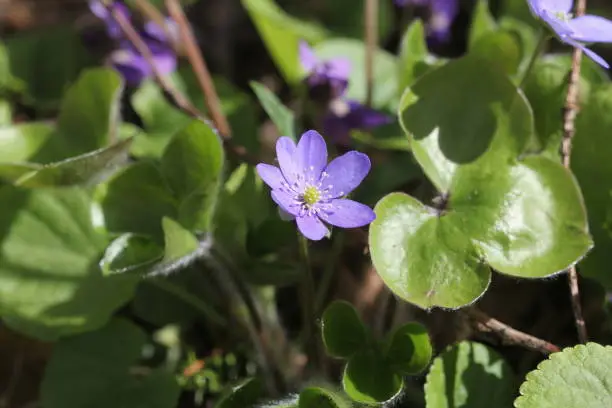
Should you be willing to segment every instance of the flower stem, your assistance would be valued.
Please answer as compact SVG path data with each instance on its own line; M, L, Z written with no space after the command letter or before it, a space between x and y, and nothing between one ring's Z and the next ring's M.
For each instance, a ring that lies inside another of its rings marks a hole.
M326 266L318 286L316 294L315 310L317 314L322 312L326 297L329 291L330 286L338 264L338 259L342 251L345 239L345 234L341 231L337 231L332 243L332 247L328 257Z
M547 44L550 37L546 30L542 28L540 31L537 45L536 46L529 62L523 73L518 86L519 88L523 88L527 79L530 75L534 67L537 60L540 56L544 50Z
M314 364L316 367L320 361L320 357L318 337L316 321L315 300L315 288L309 254L309 248L308 241L303 235L298 232L298 237L301 260L304 266L304 271L299 290L300 294L302 314L302 333L301 338L304 339L305 349L309 363Z

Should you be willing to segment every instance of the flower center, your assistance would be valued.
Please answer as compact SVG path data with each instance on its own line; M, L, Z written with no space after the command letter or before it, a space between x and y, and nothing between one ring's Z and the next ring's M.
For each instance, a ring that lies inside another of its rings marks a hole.
M572 18L573 17L571 13L567 13L559 11L553 13L553 15L559 20L563 22L569 22Z
M316 204L321 198L321 193L317 187L313 186L307 186L305 189L302 197L305 204L310 206Z

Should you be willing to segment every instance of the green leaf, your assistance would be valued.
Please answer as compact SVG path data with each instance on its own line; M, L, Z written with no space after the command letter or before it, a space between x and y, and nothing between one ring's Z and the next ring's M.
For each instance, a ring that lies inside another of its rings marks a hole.
M516 39L518 39L518 43L521 53L521 60L519 70L517 77L521 78L528 66L532 55L537 45L538 39L536 30L528 24L520 20L507 16L503 16L499 22L499 27L506 31L514 34Z
M76 78L81 70L92 62L91 55L85 48L79 34L72 25L59 25L52 28L48 27L14 36L5 42L8 52L11 73L20 82L16 83L13 79L13 88L25 87L27 101L42 109L54 108L59 102L65 90Z
M264 109L272 121L276 126L281 135L290 137L295 141L296 139L294 123L294 115L288 108L284 106L274 93L273 93L263 85L251 80L250 85Z
M147 237L130 234L123 234L112 242L108 246L100 263L100 267L105 275L109 275L148 270L157 262L161 260L164 255L164 251L162 247Z
M326 350L332 357L347 358L354 354L367 345L367 332L365 327L353 306L349 303L345 301L335 301L327 307L323 314L321 325L322 335Z
M165 216L162 220L162 227L164 232L165 242L165 254L162 262L171 262L187 255L197 250L199 245L197 238L175 221Z
M56 339L60 336L99 328L107 322L114 311L130 299L133 294L136 279L129 277L104 277L98 266L98 261L105 245L105 238L98 233L92 224L90 198L84 191L74 188L25 190L5 185L0 190L0 200L3 204L3 210L0 214L0 229L3 233L0 238L0 309L4 322L16 329L34 337L50 340Z
M478 0L474 11L469 31L469 48L471 49L481 39L497 30L497 24L489 9L489 0Z
M142 122L146 132L137 136L131 152L138 157L160 157L174 134L180 131L191 122L191 118L168 102L163 92L153 80L145 80L132 95L131 101ZM179 91L186 92L186 87L181 78L176 74L172 74L167 78Z
M391 334L387 345L386 354L387 361L395 371L404 375L412 375L417 374L425 369L429 364L433 352L431 343L425 327L418 323L408 323L398 328Z
M194 120L185 128L175 135L173 139L166 149L161 160L161 170L168 186L178 201L178 222L191 231L210 231L210 225L220 188L220 184L224 162L224 150L218 135L206 124L198 120Z
M478 343L464 341L447 349L440 356L436 357L426 380L425 391L426 404L428 408L458 408L462 407L479 408L504 408L511 407L515 392L515 380L511 369L501 356L489 348Z
M115 233L132 233L142 235L153 236L159 243L163 242L163 233L161 225L162 218L166 216L178 219L177 201L169 190L158 168L151 163L142 162L130 166L126 168L112 178L102 192L101 202L108 231Z
M52 356L46 368L41 391L41 405L50 408L78 408L82 407L101 408L113 407L118 408L133 408L139 406L151 408L174 408L178 402L180 389L172 373L162 368L154 369L144 368L144 373L137 375L131 372L139 360L147 339L145 334L141 329L125 320L117 319L98 331L77 336L60 341L54 348Z
M32 122L28 123L22 123L0 128L0 162L9 162L14 163L30 161L34 157L36 157L41 148L48 142L49 138L55 136L55 128L51 123L41 122Z
M580 191L571 174L558 163L543 157L531 156L506 169L498 166L468 169L459 173L445 210L430 209L408 195L396 193L383 198L375 208L377 218L370 228L370 244L372 260L379 274L394 293L407 301L424 308L435 306L455 308L469 304L479 297L487 287L490 279L489 265L500 272L514 276L531 278L548 276L562 271L582 257L591 246Z
M87 153L108 146L109 142L118 130L119 110L122 82L120 77L114 70L99 68L85 71L68 90L63 98L57 126L57 132L39 152L32 161L43 163L58 161L70 157Z
M480 37L472 46L470 53L483 59L483 63L490 64L497 67L501 70L509 75L514 75L518 71L521 60L521 50L518 41L518 36L510 31L500 30Z
M296 84L302 76L302 68L299 63L298 50L299 41L304 40L312 44L316 43L324 39L327 34L325 30L315 24L301 21L287 14L272 0L242 0L242 4L248 12L274 61L287 82Z
M575 407L606 408L612 405L612 380L609 370L612 363L612 347L604 346L594 343L589 343L565 349L561 352L550 355L548 359L539 364L537 369L527 374L526 380L520 387L520 396L514 401L514 408L571 408Z
M593 92L591 96L582 107L576 122L576 132L573 145L571 167L579 182L583 193L589 217L589 226L595 242L594 248L580 264L580 272L586 276L596 279L607 288L612 288L612 277L609 273L609 255L612 250L612 159L612 148L609 137L609 132L612 127L612 118L609 113L612 108L612 84L599 85Z
M5 126L12 125L12 119L13 113L11 105L8 101L0 98L0 129ZM0 58L2 58L1 56L0 54ZM0 75L2 75L1 73L0 71ZM1 47L0 52L1 54Z
M291 285L299 282L303 275L302 268L294 263L277 261L264 259L255 259L248 262L243 269L244 273L243 278L247 283L258 286L282 286Z
M365 53L365 46L363 42L355 39L335 38L318 43L314 48L318 57L324 60L337 57L347 58L351 63L351 72L346 97L364 103L366 98ZM374 55L374 86L372 100L372 105L376 108L383 108L391 104L398 93L397 61L396 57L382 49L378 49Z
M418 19L409 25L402 38L400 45L398 61L398 89L400 94L420 76L428 70L429 66L426 61L429 56L426 40L425 29L422 20Z
M394 372L385 360L380 352L374 349L366 349L359 352L352 357L346 366L343 377L343 386L345 391L351 399L358 402L368 404L381 403L390 400L400 393L403 385L401 377Z
M330 390L320 387L307 387L300 392L298 402L298 408L350 408L351 405L342 399L339 394Z
M85 185L94 185L100 182L118 167L127 162L127 155L131 142L131 138L117 143L107 148L100 149L96 151L47 165L24 176L17 181L17 184L27 187L41 187L62 186Z
M262 382L259 378L255 377L256 378L248 378L232 388L229 393L222 397L215 406L215 408L246 408L254 405L257 401L263 395Z

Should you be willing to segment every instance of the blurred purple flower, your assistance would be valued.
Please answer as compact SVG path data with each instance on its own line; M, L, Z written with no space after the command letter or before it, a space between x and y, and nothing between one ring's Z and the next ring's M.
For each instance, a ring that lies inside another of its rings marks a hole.
M336 99L330 103L328 112L324 119L323 126L323 130L325 134L331 137L334 142L345 145L350 145L350 134L351 130L361 130L368 131L380 126L388 124L392 122L392 118L386 115L368 107L354 100L350 100Z
M147 61L123 35L119 27L107 9L100 0L91 0L89 4L91 11L105 23L109 37L118 41L118 48L110 54L107 60L110 65L122 75L126 82L131 85L137 85L143 80L154 75L153 71ZM177 65L177 58L172 46L174 38L168 38L176 35L176 24L170 19L165 20L166 27L162 28L156 23L151 21L146 23L139 33L143 41L151 51L156 68L163 74L168 74L174 71ZM115 7L129 19L129 11L123 3L115 2L110 7Z
M585 46L584 43L594 43L599 42L608 43L612 43L612 21L599 16L588 15L572 18L571 9L572 11L573 0L528 0L528 4L534 17L541 20L546 23L559 39L561 41L569 45L580 49L589 57L597 63L606 68L611 67L603 58Z
M394 0L395 4L400 7L411 5L411 6L427 8L428 14L426 25L428 40L432 42L444 43L449 41L451 34L452 23L459 13L459 0Z
M344 93L348 85L349 76L351 68L351 64L348 59L339 57L323 61L318 58L312 49L305 41L301 41L299 45L299 56L300 62L307 75L306 81L310 87L321 86L328 85L331 89L332 97L338 97Z
M259 163L256 168L259 175L272 190L272 198L279 207L294 218L301 233L310 240L320 240L330 233L323 222L342 228L357 228L371 223L376 217L372 209L365 205L342 197L354 190L363 180L369 172L371 165L368 156L354 150L336 158L327 165L327 148L324 139L317 131L309 130L302 135L297 145L288 137L279 138L276 145L277 158L280 167Z

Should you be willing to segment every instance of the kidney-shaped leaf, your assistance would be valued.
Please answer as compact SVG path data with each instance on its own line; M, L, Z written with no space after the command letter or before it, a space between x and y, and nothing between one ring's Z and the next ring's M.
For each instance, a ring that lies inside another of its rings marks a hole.
M387 360L395 371L405 375L412 375L417 374L425 369L431 360L433 349L428 334L425 327L418 323L408 323L396 329L391 335L387 343L386 354Z
M338 393L331 390L320 387L308 387L300 392L298 400L298 408L348 408L352 406L339 396Z
M393 370L378 350L374 348L368 348L357 353L351 358L345 368L343 379L343 386L345 391L351 399L361 403L370 404L382 403L391 399L400 393L403 386L402 378L396 373Z
M172 373L161 368L148 370L144 373L134 374L131 369L138 361L147 336L140 328L125 320L116 319L100 330L62 340L55 346L52 356L46 368L41 391L42 405L48 408L79 408L83 407L98 408L133 408L139 406L151 408L172 408L177 405L180 389Z
M492 407L501 408L507 408L511 406L515 391L514 377L510 366L495 352L482 344L465 341L449 348L436 358L427 377L425 388L426 404L428 408L488 408Z
M538 365L537 369L527 374L526 380L520 387L520 396L514 402L515 408L572 408L576 407L605 408L612 406L612 377L609 370L612 365L612 347L604 346L594 343L589 343L565 349L561 352L552 354L549 358Z
M345 301L335 301L327 307L322 317L322 335L326 350L331 356L343 358L348 358L366 345L367 339L367 335L366 328L352 305Z
M0 308L4 322L29 335L45 339L54 339L60 336L98 328L106 323L114 311L131 298L136 282L134 278L118 277L104 277L97 264L105 245L105 239L95 230L91 220L91 201L84 191L76 189L47 189L25 190L7 186L0 189L0 201L4 205L0 214Z

